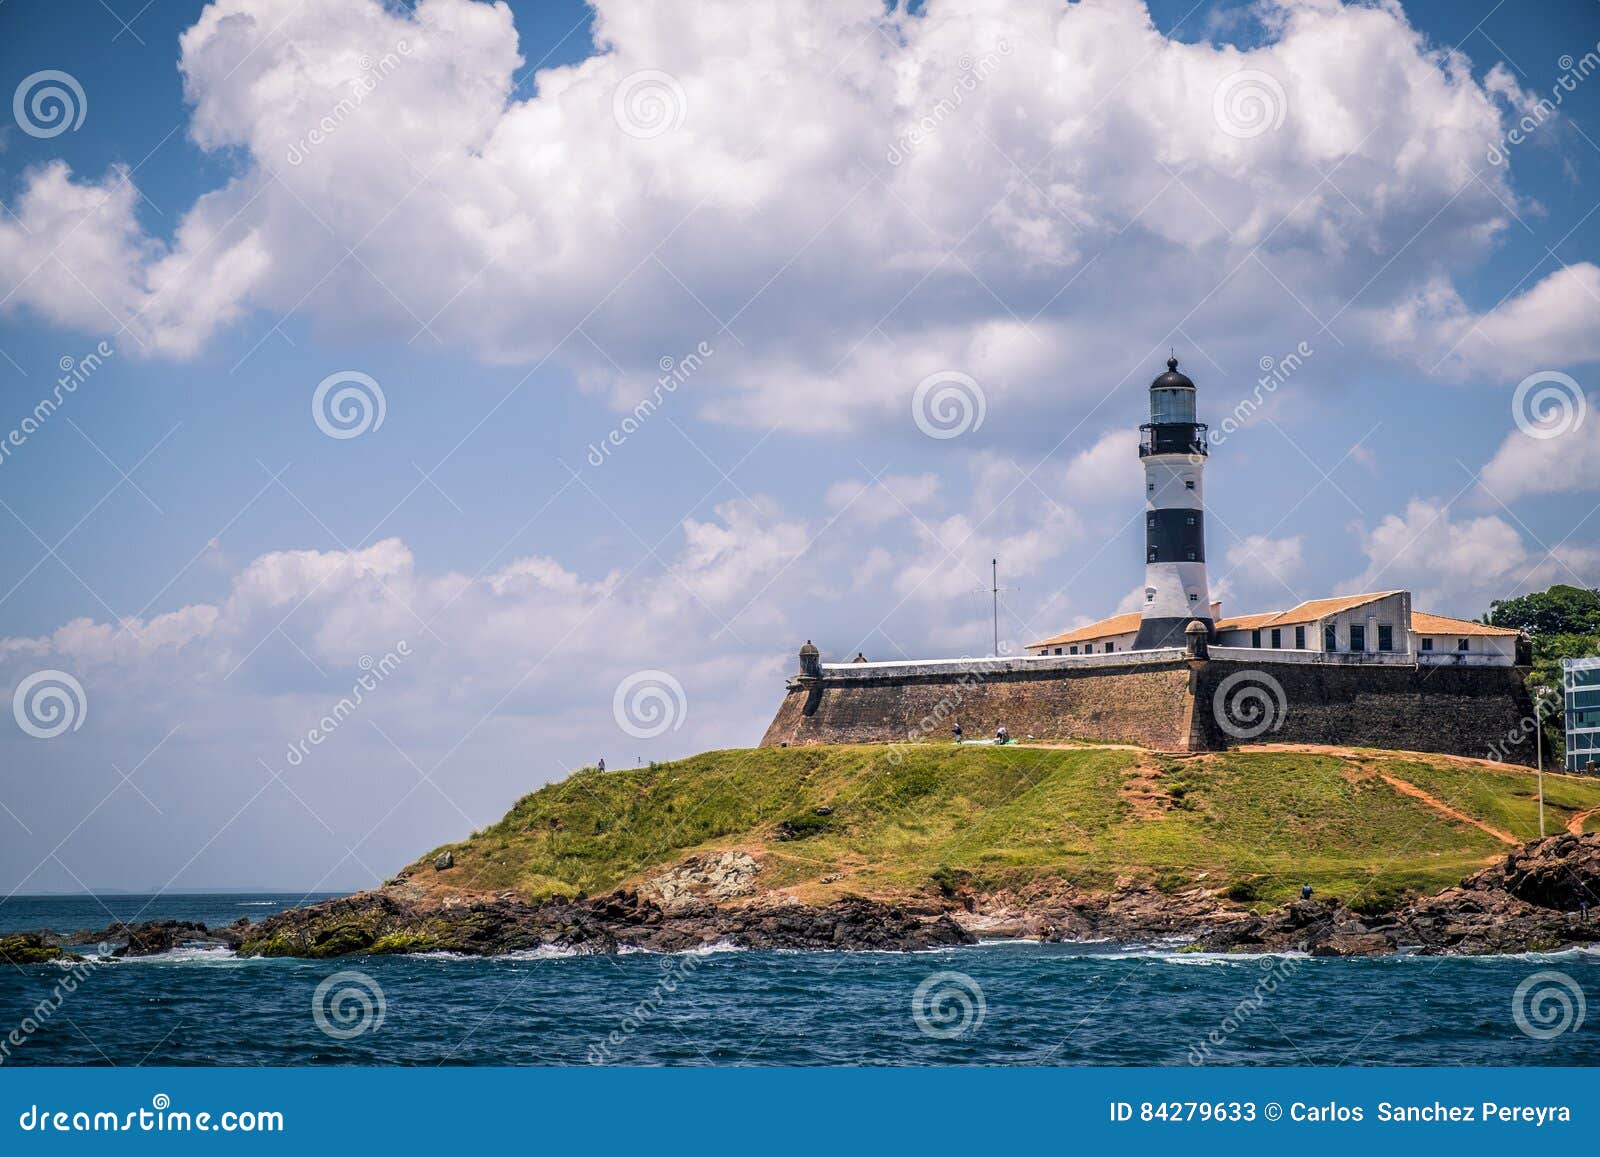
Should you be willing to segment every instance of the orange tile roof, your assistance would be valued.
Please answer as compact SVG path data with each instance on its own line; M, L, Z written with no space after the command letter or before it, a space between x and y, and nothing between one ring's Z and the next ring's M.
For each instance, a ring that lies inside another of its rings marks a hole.
M1264 627L1309 623L1404 591L1385 591L1308 600L1287 611L1225 617L1215 621L1217 630L1254 630ZM1519 631L1456 618L1413 610L1410 630L1420 635L1491 636L1517 636ZM1140 612L1132 612L1113 616L1095 623L1027 645L1030 649L1050 647L1136 632L1140 624Z
M1420 635L1446 634L1463 635L1514 636L1520 634L1517 630L1492 626L1478 622L1414 611L1412 617L1412 630Z
M1262 614L1231 616L1218 619L1214 625L1217 630L1258 629L1291 612L1269 612Z
M1287 611L1243 616L1226 617L1216 622L1216 629L1223 630L1256 629L1265 626L1289 625L1312 622L1383 598L1402 593L1402 591L1384 591L1308 600Z
M1136 632L1139 628L1141 616L1138 611L1113 616L1107 619L1028 645L1029 648L1053 646Z

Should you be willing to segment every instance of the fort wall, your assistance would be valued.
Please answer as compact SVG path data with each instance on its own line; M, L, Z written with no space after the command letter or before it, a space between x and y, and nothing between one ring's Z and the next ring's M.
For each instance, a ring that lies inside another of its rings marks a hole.
M951 725L959 720L970 738L983 738L1004 722L1015 738L1058 739L1086 737L1164 749L1183 749L1189 741L1187 726L1190 673L1180 651L1102 656L1099 663L1079 655L1072 664L1013 659L926 664L864 664L825 668L821 681L794 680L762 745L792 744L896 742L948 739Z
M1525 668L1421 665L1337 654L1316 662L1300 652L1276 662L1255 651L1247 657L1219 656L1192 658L1179 648L1106 655L983 659L942 662L823 665L792 680L762 745L947 741L952 723L959 721L970 739L986 738L1003 722L1015 739L1056 740L1078 739L1135 744L1162 751L1205 751L1255 743L1315 743L1445 753L1533 766L1532 706L1524 686Z

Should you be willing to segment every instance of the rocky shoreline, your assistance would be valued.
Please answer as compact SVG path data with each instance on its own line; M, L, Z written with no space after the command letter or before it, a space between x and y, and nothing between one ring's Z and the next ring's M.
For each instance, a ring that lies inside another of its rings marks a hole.
M23 964L68 958L87 945L116 956L147 956L191 946L232 949L242 955L314 958L441 951L488 956L546 948L608 954L628 949L671 953L718 945L755 949L913 951L976 943L979 939L1030 938L1059 942L1094 940L1173 943L1183 950L1237 953L1305 952L1315 956L1484 955L1557 950L1600 943L1600 834L1562 835L1528 843L1452 889L1387 911L1356 911L1335 901L1304 900L1261 914L1197 886L1174 894L1136 886L1104 894L1086 894L1045 884L1024 893L978 894L954 884L921 901L893 904L852 895L819 907L770 898L730 898L676 890L627 890L596 898L530 904L508 895L441 900L395 885L216 929L181 921L155 921L63 935L47 932L0 936L0 960Z

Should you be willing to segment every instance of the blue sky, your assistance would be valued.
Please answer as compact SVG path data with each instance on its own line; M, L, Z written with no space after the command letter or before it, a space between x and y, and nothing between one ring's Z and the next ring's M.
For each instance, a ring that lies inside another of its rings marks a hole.
M1123 1L928 4L903 14L848 0L752 15L735 5L425 3L415 12L365 1L68 4L15 0L0 7L6 91L47 69L70 74L85 95L82 125L48 137L11 116L0 131L0 432L18 429L61 372L106 340L115 352L0 464L0 677L12 689L39 670L68 672L85 689L82 726L45 740L9 724L0 737L0 887L357 887L499 815L517 795L603 754L612 765L756 742L804 638L835 656L926 657L988 650L987 560L1001 558L1005 639L1014 646L1125 607L1141 581L1136 428L1148 382L1174 346L1212 424L1259 398L1213 450L1207 492L1212 586L1229 610L1265 610L1336 591L1409 586L1424 609L1475 617L1495 598L1558 581L1592 583L1600 542L1600 418L1513 413L1517 385L1536 373L1569 405L1591 388L1600 347L1600 84L1580 71L1600 40L1595 4L1207 5ZM312 417L317 383L344 370L369 375L384 395L384 423L353 438L330 438ZM914 418L917 384L942 373L984 401L981 425L932 438ZM411 654L302 762L287 754L377 659L404 642ZM596 467L588 453L651 395L660 363L704 344L713 351ZM638 671L670 676L666 731L619 723L614 695ZM1303 347L1302 365L1263 393L1261 365ZM289 148L330 115L333 128L297 162ZM335 112L364 76L370 93ZM1532 111L1560 90L1557 117Z

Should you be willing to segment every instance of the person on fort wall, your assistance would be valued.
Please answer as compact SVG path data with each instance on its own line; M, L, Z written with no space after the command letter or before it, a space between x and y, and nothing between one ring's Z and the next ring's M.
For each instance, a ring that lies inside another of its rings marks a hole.
M951 732L955 743L960 744L963 740L963 731L961 723L957 722L952 725Z

